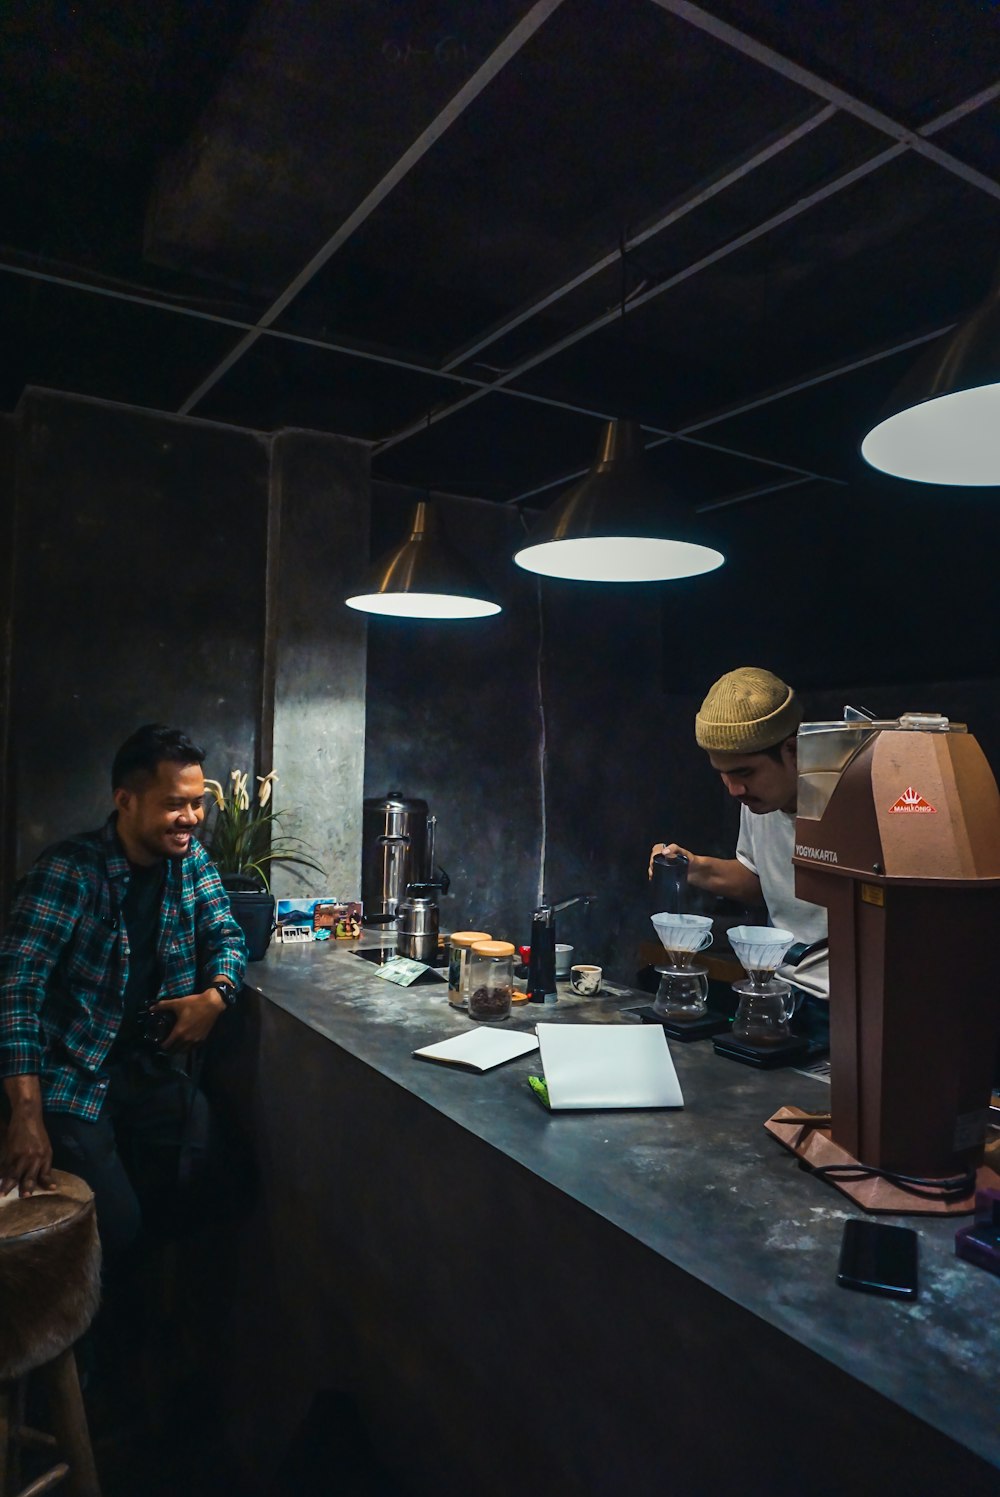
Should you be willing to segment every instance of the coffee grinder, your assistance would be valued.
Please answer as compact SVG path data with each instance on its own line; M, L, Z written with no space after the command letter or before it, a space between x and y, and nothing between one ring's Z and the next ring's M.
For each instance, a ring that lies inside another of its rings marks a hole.
M783 1107L766 1125L769 1131L867 1211L961 1214L972 1211L977 1177L979 1190L1000 1188L1000 1177L982 1163L1000 1018L994 935L1000 924L1000 794L984 754L966 727L934 714L906 714L898 720L805 723L798 732L799 793L795 840L796 894L829 911L831 1097L829 1118Z
M536 1003L551 1003L557 1001L555 962L555 915L579 902L589 905L598 898L596 893L584 893L553 903L544 902L532 912L530 948L526 989L528 1001Z

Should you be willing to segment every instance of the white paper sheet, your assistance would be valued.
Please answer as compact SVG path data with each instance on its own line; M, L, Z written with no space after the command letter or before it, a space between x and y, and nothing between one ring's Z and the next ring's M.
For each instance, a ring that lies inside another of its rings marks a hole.
M508 1030L500 1030L487 1026L479 1026L449 1039L414 1051L414 1056L483 1071L538 1049L538 1041L534 1034Z
M551 1109L555 1110L597 1108L683 1107L683 1096L663 1030L660 1025L583 1025L539 1023L537 1031Z

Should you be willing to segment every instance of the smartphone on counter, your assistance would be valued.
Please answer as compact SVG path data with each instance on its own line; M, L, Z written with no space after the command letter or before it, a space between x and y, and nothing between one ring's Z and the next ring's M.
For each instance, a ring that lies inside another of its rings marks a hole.
M918 1238L913 1229L889 1225L864 1219L849 1219L844 1225L837 1279L842 1286L880 1295L904 1298L915 1298L917 1294Z

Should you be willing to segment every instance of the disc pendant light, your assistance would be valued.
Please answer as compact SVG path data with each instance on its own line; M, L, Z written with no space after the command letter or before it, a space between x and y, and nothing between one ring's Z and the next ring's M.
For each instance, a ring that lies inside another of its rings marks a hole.
M722 553L703 543L695 533L693 510L673 496L649 470L640 425L633 421L610 421L603 431L597 461L589 473L542 516L513 560L524 569L547 576L601 582L635 582L677 579L712 571L724 562Z
M1000 484L1000 278L987 302L950 336L944 349L935 349L916 365L891 399L886 413L865 437L860 447L863 458L876 469L906 479L934 484L981 486Z
M388 616L428 619L465 619L493 615L502 611L463 560L448 544L440 532L437 511L431 502L424 500L415 505L408 536L373 564L364 591L346 599L347 606L360 611Z

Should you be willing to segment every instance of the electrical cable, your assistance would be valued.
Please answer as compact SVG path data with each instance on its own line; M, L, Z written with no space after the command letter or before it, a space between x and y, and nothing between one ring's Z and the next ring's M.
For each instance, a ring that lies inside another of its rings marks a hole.
M872 1178L882 1179L907 1193L928 1199L939 1198L947 1200L964 1198L974 1190L976 1181L976 1171L972 1169L963 1174L937 1179L909 1175L899 1172L858 1163L845 1162L816 1166L802 1159L801 1164L811 1173L835 1181L854 1182Z
M536 687L539 729L538 762L540 812L541 827L537 900L539 906L544 903L547 851L547 797L546 788L547 746L547 730L543 680L544 652L544 603L540 575L536 579L536 594L538 627L536 661ZM523 530L527 533L530 527L522 507L518 507L518 514Z
M868 1165L860 1161L843 1161L817 1166L800 1156L799 1166L807 1172L833 1181L856 1182L871 1178L881 1179L908 1193L927 1198L960 1199L975 1190L976 1170L972 1168L962 1174L934 1179ZM776 1118L776 1122L795 1126L808 1131L829 1126L832 1120L831 1114L817 1114L800 1117Z

